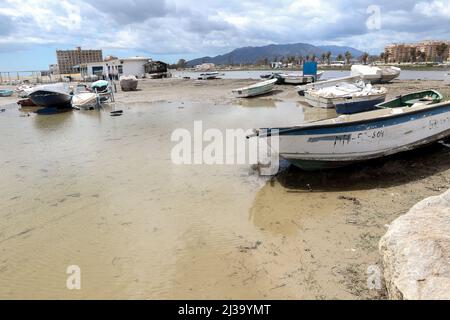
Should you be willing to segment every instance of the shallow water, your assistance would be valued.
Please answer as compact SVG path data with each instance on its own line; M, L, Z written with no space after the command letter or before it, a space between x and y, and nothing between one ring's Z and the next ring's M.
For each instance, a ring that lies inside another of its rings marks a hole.
M272 180L259 176L247 165L174 165L169 154L175 143L170 141L171 133L178 128L192 129L194 121L202 119L204 128L243 128L286 125L332 116L328 110L311 108L295 102L252 99L226 105L158 101L154 103L126 105L122 117L110 117L108 109L101 111L76 111L50 116L27 115L11 105L0 116L0 160L1 170L0 201L0 298L313 298L355 298L342 283L346 281L346 264L358 261L376 262L376 240L371 241L371 253L365 251L367 230L345 222L350 218L381 233L394 214L383 216L379 212L388 206L395 213L403 210L433 191L423 192L424 186L436 188L436 183L445 184L447 175L441 173L450 167L447 149L434 149L423 160L420 155L396 159L391 163L318 174L304 173L290 167ZM66 268L77 264L81 269L81 290L68 290ZM338 197L349 191L371 210L360 210L361 206L349 207L347 199ZM444 181L427 181L433 175ZM360 270L365 284L363 264Z
M444 76L449 72L447 71L424 71L406 70L402 70L399 79L402 80L444 80ZM260 79L260 75L269 73L277 71L263 70L253 70L249 71L224 71L224 76L221 78L228 79ZM321 79L332 79L332 78L348 76L350 75L350 71L326 70L323 75ZM177 76L183 77L187 76L193 78L197 78L200 72L179 72L177 71L173 74ZM294 73L296 71L291 71Z
M0 158L2 182L0 189L0 251L0 297L36 297L43 298L66 297L140 297L151 298L184 297L189 291L184 280L186 276L193 287L206 288L208 284L219 281L228 267L226 261L233 250L259 238L261 233L249 218L249 212L255 193L266 182L245 166L174 165L169 155L174 144L170 140L171 132L177 128L192 129L194 120L203 120L204 127L249 129L259 125L279 125L288 123L295 124L310 118L326 116L326 111L309 108L299 104L274 101L267 103L250 100L234 106L205 106L198 104L157 103L144 105L129 105L121 117L110 117L108 111L77 111L49 116L21 113L12 105L0 116ZM83 276L82 289L79 293L65 289L66 269L68 265L79 265ZM223 291L205 292L205 297L214 296L220 297L234 291L224 284Z

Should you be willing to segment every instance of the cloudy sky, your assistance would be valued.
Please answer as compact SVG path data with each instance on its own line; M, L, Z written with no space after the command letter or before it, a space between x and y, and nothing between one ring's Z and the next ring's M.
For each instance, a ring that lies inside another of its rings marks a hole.
M104 55L111 54L120 56L143 55L174 62L180 58L190 59L206 55L214 55L227 52L237 47L282 43L305 42L318 45L327 44L347 45L376 54L382 51L385 44L398 41L415 41L425 39L450 39L450 0L313 0L100 0L0 0L0 71L47 69L49 63L55 63L55 48L64 49L80 46L88 48L103 48Z

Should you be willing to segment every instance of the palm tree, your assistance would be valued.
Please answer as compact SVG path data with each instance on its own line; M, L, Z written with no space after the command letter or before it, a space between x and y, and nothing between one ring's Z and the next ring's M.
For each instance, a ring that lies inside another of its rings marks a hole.
M340 61L344 60L343 59L343 55L341 54L340 54L337 56L337 60Z
M324 63L326 59L326 53L322 53L321 55L321 59L322 63Z
M410 62L416 62L417 58L417 52L416 47L411 47L409 52L410 56Z
M361 62L362 60L363 64L367 64L367 61L369 57L369 54L366 52L365 51L361 57Z
M316 57L317 57L315 53L314 53L311 58L311 61L314 61L312 62L316 61Z
M309 54L307 55L306 56L306 61L310 61L311 56Z
M328 65L332 64L331 63L331 53L329 50L326 54L326 57Z
M449 48L447 44L445 43L441 43L436 47L436 51L439 62L443 62L443 59L445 55L445 53L448 53L448 48Z
M379 60L384 61L385 59L385 52L381 52L379 56Z
M350 64L350 60L352 59L352 55L348 50L346 53L345 51L345 55L346 63L349 64Z
M427 60L427 54L423 51L419 51L418 56L421 62L426 62Z

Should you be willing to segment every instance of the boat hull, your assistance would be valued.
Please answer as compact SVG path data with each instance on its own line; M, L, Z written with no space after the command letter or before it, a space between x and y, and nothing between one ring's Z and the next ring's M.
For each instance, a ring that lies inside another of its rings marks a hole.
M268 80L263 82L259 84L255 84L255 85L238 89L236 89L232 91L235 96L241 98L245 98L257 96L261 95L266 94L272 91L276 82L276 78L272 80Z
M311 94L307 90L304 94L305 100L307 103L314 107L325 108L334 108L339 106L339 110L344 114L348 114L362 111L357 111L358 107L363 111L371 110L374 109L375 104L380 103L384 101L386 97L386 93L368 96L352 97L337 97L329 98Z
M57 92L47 91L43 90L39 90L31 93L29 97L34 104L38 106L44 107L61 108L66 108L71 107L71 98L72 98L69 94L65 94Z
M385 94L383 97L379 97L374 99L359 101L351 102L337 103L335 106L336 112L339 114L352 114L362 112L370 111L375 109L377 104L381 103L385 101Z
M382 110L370 111L381 115L372 119L346 123L338 123L334 125L322 125L279 129L279 157L286 159L302 169L311 170L340 167L354 163L386 156L393 154L410 150L446 138L450 136L450 102L445 102L431 108L425 108L409 112L400 113L396 110ZM386 112L392 112L390 117Z

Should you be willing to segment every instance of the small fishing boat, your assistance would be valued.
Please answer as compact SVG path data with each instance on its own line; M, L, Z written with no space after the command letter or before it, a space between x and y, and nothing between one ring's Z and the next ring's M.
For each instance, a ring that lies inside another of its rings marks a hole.
M248 97L252 97L268 93L272 91L276 82L277 82L277 79L271 79L265 81L259 82L246 87L241 88L232 90L233 94L237 97L244 98Z
M382 67L381 74L381 78L378 83L387 83L399 77L401 72L401 69L397 67L389 66L391 67Z
M335 118L307 123L298 126L264 129L257 130L253 136L265 137L272 136L278 137L278 152L281 158L286 159L302 169L313 170L339 167L371 159L378 158L414 149L450 137L450 101L433 102L439 100L440 94L436 92L433 99L416 99L404 100L406 96L378 105L376 110L350 115L342 115ZM272 145L271 139L267 139L267 144Z
M314 82L318 80L322 77L323 73L324 72L318 72L316 76L312 75L296 74L276 74L275 77L280 78L280 82L284 84L295 85L299 85Z
M221 74L218 72L207 72L205 73L201 73L198 78L198 80L208 80L219 79L220 76L223 76L223 74Z
M99 93L108 91L109 86L109 82L105 80L99 80L92 83L91 86L92 91L99 92Z
M133 91L137 90L138 83L138 79L134 76L121 76L119 80L122 91Z
M71 108L71 101L72 97L69 93L69 89L67 83L60 83L54 84L42 85L34 87L29 94L29 97L35 105L44 107L67 108Z
M81 92L83 93L78 93L73 96L72 101L72 105L74 108L79 110L82 109L88 110L93 109L98 106L99 102L98 96L96 93L88 92Z
M359 82L351 83L344 82L333 86L322 88L313 88L308 90L304 93L305 101L313 107L328 108L335 108L338 114L349 114L373 110L377 104L385 101L387 91L385 88L375 89L371 84L367 84L360 80Z
M5 89L0 89L0 97L8 97L12 96L14 92L13 90Z
M382 83L386 83L400 76L401 70L400 68L391 66L383 67L372 66L362 65L353 65L351 68L351 76L360 76L364 81L369 81L373 84Z

